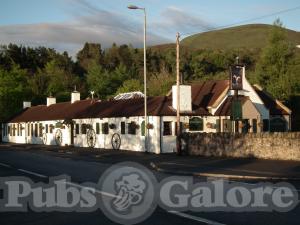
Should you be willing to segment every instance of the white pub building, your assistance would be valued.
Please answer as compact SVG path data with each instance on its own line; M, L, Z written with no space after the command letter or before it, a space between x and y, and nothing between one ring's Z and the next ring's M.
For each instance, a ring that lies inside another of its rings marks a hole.
M80 92L72 92L71 101L58 103L54 97L48 97L46 105L31 106L31 102L24 102L24 109L2 124L2 138L3 142L85 147L107 149L114 149L138 151L145 151L144 104L143 94L139 92L123 94L109 100L102 100L92 99L80 100ZM230 80L207 81L200 83L180 86L180 118L182 132L238 132L242 133L253 132L289 131L291 127L291 111L280 102L272 97L258 86L250 85L245 76L245 67L239 66L236 75L233 70ZM173 86L168 96L148 97L147 102L149 124L146 126L149 131L148 144L148 151L154 153L168 153L176 151L176 86ZM238 84L238 88L233 86Z

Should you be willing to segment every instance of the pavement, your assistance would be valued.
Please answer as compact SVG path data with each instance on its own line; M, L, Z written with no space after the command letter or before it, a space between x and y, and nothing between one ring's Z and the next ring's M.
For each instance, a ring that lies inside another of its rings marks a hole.
M300 161L290 161L272 160L252 158L222 158L212 157L190 156L179 156L175 154L161 154L159 155L147 153L128 151L122 151L84 148L37 145L9 144L1 144L0 149L7 149L7 147L12 147L17 150L24 151L44 152L48 154L57 155L68 158L83 158L89 161L95 161L112 164L125 161L134 161L142 164L153 170L175 175L181 175L211 177L231 179L262 180L281 180L285 181L292 180L300 180Z

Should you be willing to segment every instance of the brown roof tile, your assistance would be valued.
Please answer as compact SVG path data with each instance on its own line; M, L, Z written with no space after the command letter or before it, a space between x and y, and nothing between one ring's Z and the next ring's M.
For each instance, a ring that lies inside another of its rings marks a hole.
M9 120L11 122L25 122L36 121L59 120L81 118L100 118L119 117L142 116L144 115L144 98L133 98L135 99L113 100L100 101L91 99L78 101L72 104L68 102L59 103L48 106L42 105L31 107L21 111ZM211 115L208 111L208 107L213 105L220 96L229 86L229 80L220 80L216 81L207 81L197 84L191 84L192 92L192 112L187 112L181 114L183 115ZM148 97L148 115L155 116L176 116L176 110L172 108L172 97L170 96ZM276 101L264 92L254 86L256 91L261 98L272 115L280 114L288 114L285 110L276 103ZM230 115L231 98L228 98L217 111L215 115Z
M270 113L270 115L289 115L289 112L288 112L278 104L277 104L275 99L268 93L262 89L258 88L257 86L253 86L256 92L264 103L265 106L269 109Z
M27 122L36 121L59 120L67 119L84 118L102 118L119 117L142 116L144 115L144 98L133 98L135 99L119 100L109 100L105 101L87 100L77 101L72 104L68 102L59 103L48 106L43 105L31 107L23 110L12 118L9 122ZM172 99L165 96L159 97L148 97L147 107L148 115L157 116L171 116L176 115L176 112L170 107L172 103Z
M202 83L196 84L191 84L192 90L192 98L193 104L194 104L205 109L207 109L207 107L212 106L214 103L218 98L229 86L229 80L217 80L215 81L206 81Z

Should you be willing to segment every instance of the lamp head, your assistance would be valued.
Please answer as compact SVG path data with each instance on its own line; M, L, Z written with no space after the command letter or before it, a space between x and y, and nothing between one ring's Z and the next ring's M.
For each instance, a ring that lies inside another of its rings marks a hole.
M140 9L140 8L134 5L128 5L127 8L130 9Z

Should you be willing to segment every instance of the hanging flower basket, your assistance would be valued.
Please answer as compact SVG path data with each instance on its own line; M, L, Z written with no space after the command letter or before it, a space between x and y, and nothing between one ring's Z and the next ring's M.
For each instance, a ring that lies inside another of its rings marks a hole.
M146 127L148 128L146 129L153 129L154 128L153 124L149 123L148 123Z
M55 124L55 128L63 128L63 124L60 122L58 122Z
M184 123L183 126L185 129L189 129L189 123Z
M213 128L214 126L212 123L208 122L207 124L206 122L206 127L209 128Z

